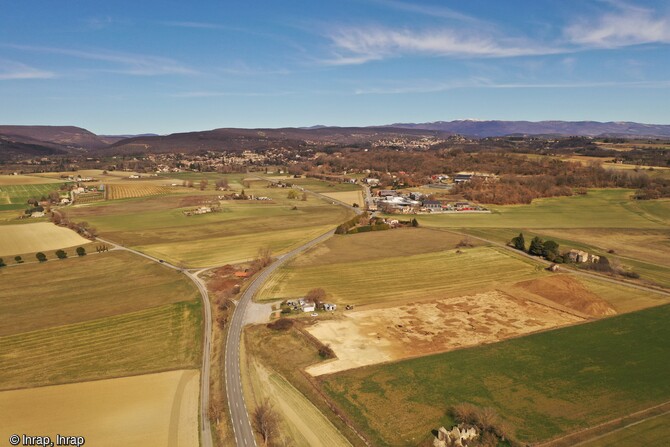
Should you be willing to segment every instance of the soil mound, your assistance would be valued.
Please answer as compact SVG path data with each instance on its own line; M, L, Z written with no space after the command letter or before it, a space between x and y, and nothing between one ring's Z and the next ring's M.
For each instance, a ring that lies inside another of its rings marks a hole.
M602 317L616 314L615 309L606 301L597 295L587 289L575 279L567 275L558 275L534 280L520 282L514 285L527 291L545 298L562 305L594 317Z

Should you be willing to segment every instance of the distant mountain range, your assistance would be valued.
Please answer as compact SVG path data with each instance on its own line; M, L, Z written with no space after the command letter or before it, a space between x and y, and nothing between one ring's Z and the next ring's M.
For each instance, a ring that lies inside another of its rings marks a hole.
M541 121L537 122L523 121L500 121L459 120L450 122L440 121L429 123L397 123L386 126L396 129L432 130L480 138L489 137L518 135L527 136L562 136L621 137L627 138L640 137L670 137L670 125L643 124L632 122L560 121Z
M235 151L261 149L271 146L294 147L304 146L306 141L318 142L324 145L364 143L384 138L392 138L404 136L429 136L444 137L455 134L477 138L504 136L575 136L641 138L670 138L670 125L641 124L632 122L558 121L493 121L460 120L426 123L401 123L372 127L336 127L319 125L306 128L246 129L226 128L173 134L162 136L152 134L132 135L97 135L85 129L72 126L34 126L0 125L0 158L19 155L40 156L77 153L84 151L92 151L98 153L191 152L203 150L220 150Z

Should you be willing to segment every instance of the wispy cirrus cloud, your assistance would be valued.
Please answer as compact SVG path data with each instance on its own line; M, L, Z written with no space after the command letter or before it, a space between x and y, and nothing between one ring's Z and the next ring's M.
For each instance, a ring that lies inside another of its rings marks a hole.
M40 79L50 79L56 77L54 73L52 72L39 69L18 62L0 59L0 81L5 80L17 80Z
M391 95L402 94L435 93L451 90L471 88L498 89L571 89L594 88L610 88L614 87L625 88L660 88L664 89L670 87L670 80L650 81L633 81L629 82L623 81L619 82L615 81L574 82L554 83L532 83L498 82L482 78L448 82L431 82L422 81L413 83L404 82L402 86L363 88L355 90L355 95Z
M454 20L472 23L483 23L481 19L468 15L447 7L441 6L437 6L423 5L415 3L397 0L370 0L374 3L382 5L396 10L418 14L436 18Z
M617 1L618 2L609 2L616 10L602 15L595 19L580 19L565 28L564 33L567 39L574 44L596 48L616 48L635 45L655 43L670 44L670 16L659 14L653 10Z
M382 27L358 28L341 28L327 35L332 44L334 56L322 62L326 64L333 65L360 64L370 61L405 55L446 56L465 58L495 58L555 54L567 51L559 47L543 46L518 38L500 37L453 29L442 29L415 31L407 29L399 30Z
M95 71L102 71L129 75L142 76L175 75L190 75L199 74L196 70L189 68L170 58L148 55L101 50L84 50L38 46L3 44L3 47L30 52L60 55L80 59L98 61L108 63L109 66L96 67Z
M221 91L187 91L185 92L181 92L169 94L168 96L174 98L205 98L228 97L272 97L287 96L295 93L289 91L271 92L243 92Z
M183 28L206 29L231 29L223 25L212 23L207 22L185 21L164 21L159 23L165 26Z

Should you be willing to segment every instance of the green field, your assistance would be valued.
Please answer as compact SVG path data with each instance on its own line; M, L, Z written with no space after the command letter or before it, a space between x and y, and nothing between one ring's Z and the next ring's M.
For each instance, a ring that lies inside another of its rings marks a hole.
M72 324L179 302L191 302L199 298L198 290L189 279L174 270L166 268L131 253L122 251L114 251L100 254L95 253L82 257L75 256L64 260L0 268L0 336Z
M123 200L69 209L68 214L75 221L86 221L98 229L101 236L121 244L139 248L143 251L174 263L184 263L190 267L200 267L247 261L255 257L259 248L269 246L275 255L284 252L327 231L350 217L352 212L310 196L307 201L289 200L285 189L259 187L267 182L253 182L255 187L245 189L247 193L272 197L273 202L253 201L221 201L221 211L197 216L185 216L182 211L195 208L189 201L204 197L216 198L211 191L207 192L193 191L194 194Z
M20 210L28 207L27 201L32 198L39 200L43 196L48 196L50 192L59 190L61 183L36 184L20 185L0 185L0 211L9 210Z
M374 445L414 445L431 438L430 431L451 423L446 411L450 406L463 402L470 402L483 407L492 407L512 426L517 438L524 442L536 442L588 427L670 400L670 382L667 377L670 366L670 348L666 341L670 338L670 306L666 305L633 313L484 346L388 364L361 368L320 378L324 390L356 425L366 433Z
M608 435L602 436L597 439L579 444L580 447L636 447L640 446L651 447L666 447L670 438L670 414L667 413L663 415L654 417L626 428L620 429Z
M420 216L419 220L422 225L449 228L521 228L528 229L551 228L638 228L642 229L665 228L670 224L670 200L634 201L629 198L635 191L620 189L606 189L602 190L589 190L587 195L534 200L531 205L522 205L490 206L493 214L449 214Z
M200 363L201 339L201 307L199 302L183 302L105 318L18 334L0 337L0 389L30 388L38 386L68 383L177 369L198 368Z
M265 300L303 296L310 289L320 287L330 294L333 301L340 304L364 304L402 302L458 296L490 290L502 285L535 278L547 274L532 261L510 255L500 249L492 247L477 247L464 249L458 254L454 248L455 236L447 234L440 250L440 233L427 230L393 230L384 232L387 239L387 257L379 257L379 250L359 250L360 245L374 245L367 242L357 242L371 239L378 242L380 237L373 233L367 233L334 237L324 244L331 252L325 255L308 253L278 270L259 292L258 299ZM432 244L433 249L422 252L420 246L412 242L421 239ZM402 247L413 247L417 254L401 254ZM332 262L320 263L319 257L325 257ZM349 253L338 257L337 251ZM366 259L366 253L371 253L370 258ZM344 249L350 243L349 250Z

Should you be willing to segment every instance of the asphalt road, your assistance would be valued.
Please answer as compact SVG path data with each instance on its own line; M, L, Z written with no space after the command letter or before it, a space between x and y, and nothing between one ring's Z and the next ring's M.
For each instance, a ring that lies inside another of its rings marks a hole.
M200 382L200 418L201 423L200 430L200 445L203 447L213 447L213 443L210 422L208 416L210 389L210 368L211 346L212 322L209 298L206 285L197 275L203 270L193 273L182 269L169 263L136 250L119 245L115 243L98 237L97 240L110 245L118 250L124 250L158 263L168 268L182 272L190 279L194 282L200 292L203 301L204 321L203 349Z
M243 394L240 361L240 344L246 308L251 299L273 273L278 268L286 262L300 253L329 238L334 234L334 229L315 239L279 257L271 264L258 274L242 295L236 307L229 326L229 330L226 342L225 357L225 377L228 403L236 445L240 447L256 446L254 434L251 425Z

